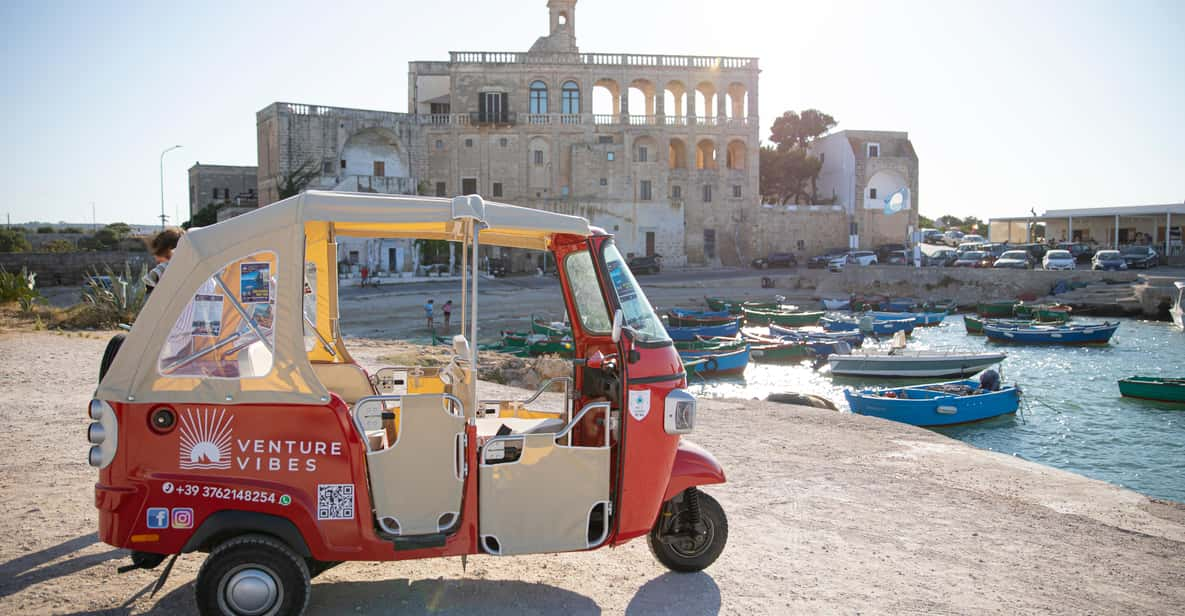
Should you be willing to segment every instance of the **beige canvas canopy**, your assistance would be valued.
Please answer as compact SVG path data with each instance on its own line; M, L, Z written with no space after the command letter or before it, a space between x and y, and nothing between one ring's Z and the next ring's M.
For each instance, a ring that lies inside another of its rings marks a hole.
M556 234L591 235L587 219L498 203L486 203L478 196L443 198L309 191L232 219L185 234L156 290L152 294L96 392L96 398L114 401L216 403L324 403L329 394L315 376L308 360L341 361L347 358L330 323L336 322L336 236L462 240L477 234L480 245L546 250ZM324 342L310 351L306 346L306 335L313 329ZM188 337L187 347L169 348L181 329ZM190 369L202 362L215 365L201 370ZM318 289L309 293L310 273ZM341 352L327 351L336 343ZM306 295L316 299L306 305Z

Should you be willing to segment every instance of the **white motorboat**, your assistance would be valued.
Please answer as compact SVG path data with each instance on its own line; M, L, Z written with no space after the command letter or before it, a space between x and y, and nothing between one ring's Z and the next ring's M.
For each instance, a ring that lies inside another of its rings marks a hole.
M832 374L845 376L905 377L927 377L969 376L1000 362L1007 357L1007 353L980 353L929 351L906 351L899 348L888 351L858 351L848 354L832 354L828 358Z
M1173 320L1178 328L1185 329L1185 316L1183 316L1183 310L1185 310L1185 281L1177 281L1174 283L1178 292L1177 299L1170 310Z

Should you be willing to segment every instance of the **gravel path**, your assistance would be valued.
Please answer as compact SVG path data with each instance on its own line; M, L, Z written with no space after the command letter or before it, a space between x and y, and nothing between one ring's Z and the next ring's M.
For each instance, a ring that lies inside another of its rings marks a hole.
M921 429L834 412L751 401L704 401L694 440L715 453L729 474L729 484L710 488L730 516L730 543L718 562L702 574L667 574L639 540L622 548L588 553L507 558L471 557L466 571L457 558L403 563L347 563L316 579L309 613L564 614L1015 613L1183 613L1185 603L1185 508L1072 474L977 449ZM6 437L0 472L0 614L83 613L193 613L192 583L202 556L183 556L160 595L146 596L155 574L141 571L118 575L115 568L127 562L123 552L95 541L94 470L86 464L85 415L107 334L0 333L0 430ZM360 344L359 360L366 365L382 353L382 342Z

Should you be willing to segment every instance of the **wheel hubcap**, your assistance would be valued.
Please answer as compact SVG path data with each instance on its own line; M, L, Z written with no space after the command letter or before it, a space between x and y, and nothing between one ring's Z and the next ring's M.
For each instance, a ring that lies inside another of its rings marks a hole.
M714 539L714 524L710 518L704 517L702 520L703 530L699 532L693 537L689 537L681 541L677 541L671 545L672 549L685 558L694 558L706 550L712 543Z
M247 616L257 616L266 613L274 608L278 602L280 593L275 577L271 572L263 568L253 567L244 567L233 572L227 576L221 596L230 612Z

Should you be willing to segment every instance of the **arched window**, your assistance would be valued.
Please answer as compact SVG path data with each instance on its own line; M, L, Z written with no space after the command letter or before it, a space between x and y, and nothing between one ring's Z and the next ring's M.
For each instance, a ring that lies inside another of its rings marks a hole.
M536 80L530 84L529 114L544 114L548 113L547 87L543 81Z
M567 81L562 86L562 106L561 113L566 114L577 114L581 113L580 89L578 84L573 81Z

